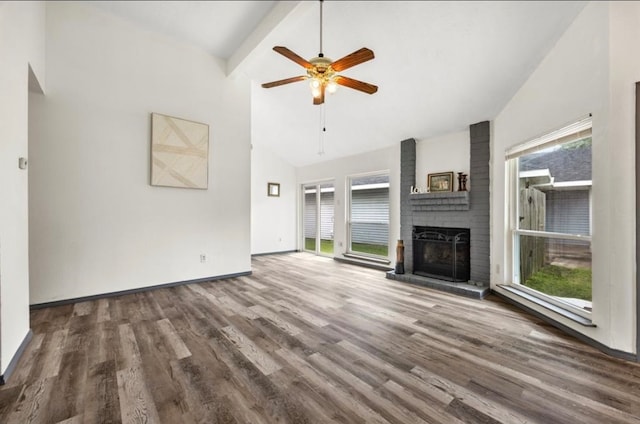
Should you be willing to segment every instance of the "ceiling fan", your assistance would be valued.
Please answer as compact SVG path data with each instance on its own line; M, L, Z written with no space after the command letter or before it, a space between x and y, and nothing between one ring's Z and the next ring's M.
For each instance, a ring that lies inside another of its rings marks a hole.
M378 86L340 75L337 73L374 58L374 52L367 48L362 48L340 59L333 61L322 54L322 26L323 16L322 12L323 0L320 0L320 52L318 56L307 61L286 47L277 46L272 49L306 69L306 75L298 76L262 84L262 88L269 88L309 79L313 97L313 104L318 105L324 103L325 91L332 93L336 91L338 84L347 87L366 93L372 94L378 91Z

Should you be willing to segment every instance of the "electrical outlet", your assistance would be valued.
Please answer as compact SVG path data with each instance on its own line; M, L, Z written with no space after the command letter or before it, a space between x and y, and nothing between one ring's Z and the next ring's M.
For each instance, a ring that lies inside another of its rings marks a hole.
M496 264L496 273L499 274L500 272L500 264Z
M202 263L206 262L206 255L204 254L200 254L200 262Z

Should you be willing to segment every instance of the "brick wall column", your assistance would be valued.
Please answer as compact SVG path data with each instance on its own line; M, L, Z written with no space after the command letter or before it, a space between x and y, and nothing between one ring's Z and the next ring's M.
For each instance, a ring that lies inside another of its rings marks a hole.
M471 244L470 242L471 270L470 281L489 286L490 272L490 200L489 195L490 191L489 174L490 152L490 124L487 120L470 126L470 211Z
M401 182L400 186L401 194L401 223L400 234L401 238L404 242L405 248L404 261L405 273L413 273L413 254L411 238L412 238L413 218L412 209L409 200L411 187L416 185L416 140L411 138L401 142Z

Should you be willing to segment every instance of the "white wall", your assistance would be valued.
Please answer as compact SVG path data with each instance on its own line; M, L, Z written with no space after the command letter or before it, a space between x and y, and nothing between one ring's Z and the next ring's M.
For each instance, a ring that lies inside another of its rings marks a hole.
M297 196L296 169L266 147L254 145L251 152L251 253L255 254L279 252L296 250L297 246L296 239L296 202ZM270 182L280 183L280 197L267 197L267 185Z
M47 5L47 96L34 96L33 138L30 147L30 255L30 300L33 304L246 271L250 271L250 84L245 79L225 79L225 63L200 50L139 29L120 19L75 2L55 2ZM150 187L150 112L157 112L205 123L210 126L209 185L208 190ZM200 253L207 255L206 262L200 263Z
M466 130L424 140L418 140L416 146L416 183L418 188L425 188L428 186L427 181L427 176L431 173L447 172L454 171L454 190L457 189L457 172L463 172L469 175L470 167L470 129ZM468 179L467 190L471 188L471 179Z
M28 171L18 169L18 157L28 157L28 70L30 65L44 89L45 67L44 31L45 5L39 2L5 2L0 9L0 115L0 303L0 374L4 374L10 362L29 330L29 263L28 230Z
M589 113L593 113L593 309L592 318L597 328L586 328L559 317L554 317L564 324L612 348L631 353L635 352L635 285L636 275L635 252L634 119L635 82L640 80L640 2L593 2L586 7L529 79L494 121L491 176L492 186L492 289L502 292L497 285L509 281L511 273L508 246L510 242L505 220L505 186L504 151L509 147L556 129ZM539 307L523 302L535 309Z
M395 265L395 242L400 236L400 141L393 147L378 150L358 155L312 165L305 167L297 168L297 174L298 188L303 184L329 180L335 181L335 205L334 256L341 256L346 250L347 245L346 222L346 210L345 201L347 194L347 177L354 175L363 174L380 171L388 171L390 180L389 199L390 203L389 248L389 260ZM298 189L298 209L301 201L300 189Z

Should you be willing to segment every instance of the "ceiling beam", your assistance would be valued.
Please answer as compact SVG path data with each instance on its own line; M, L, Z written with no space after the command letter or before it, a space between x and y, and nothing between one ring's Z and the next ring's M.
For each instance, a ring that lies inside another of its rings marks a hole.
M279 25L288 19L293 19L306 13L311 7L317 7L316 3L311 1L278 1L272 9L227 61L227 76L233 77L242 71L244 65L248 63L254 55L256 51L260 50L266 46L269 47L276 44L272 39L274 32Z

